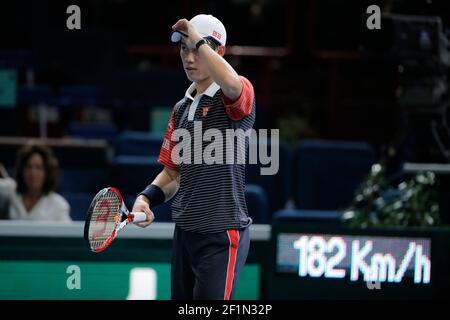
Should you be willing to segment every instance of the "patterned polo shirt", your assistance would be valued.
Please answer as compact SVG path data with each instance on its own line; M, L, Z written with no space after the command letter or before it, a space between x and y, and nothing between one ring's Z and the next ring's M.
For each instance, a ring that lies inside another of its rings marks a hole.
M248 215L245 198L245 164L237 162L239 152L247 153L249 140L245 140L245 144L237 143L237 139L231 144L226 142L227 131L240 129L246 131L252 128L255 120L255 101L253 87L249 80L244 77L240 76L243 86L242 93L236 101L232 101L224 95L219 86L213 82L202 95L192 96L195 90L195 83L188 88L184 98L175 105L165 136L158 160L163 165L180 172L180 186L172 205L172 220L183 230L201 233L214 233L232 229L245 228L253 222ZM181 145L174 138L176 129L185 129L184 132L189 132L190 140L184 141L186 145L190 144L191 155L185 153L187 149L177 150L172 158L172 152L177 144ZM222 161L206 161L202 155L208 154L217 158L219 152L223 152ZM211 150L212 142L221 147ZM231 164L227 159L235 159Z

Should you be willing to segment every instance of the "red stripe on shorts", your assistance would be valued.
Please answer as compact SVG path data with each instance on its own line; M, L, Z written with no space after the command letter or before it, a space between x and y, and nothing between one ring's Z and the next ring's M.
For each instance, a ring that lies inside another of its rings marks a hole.
M229 300L231 294L234 277L234 272L237 258L237 254L239 243L239 232L236 230L227 230L227 234L229 239L230 244L229 251L229 256L227 270L226 283L225 287L224 300Z

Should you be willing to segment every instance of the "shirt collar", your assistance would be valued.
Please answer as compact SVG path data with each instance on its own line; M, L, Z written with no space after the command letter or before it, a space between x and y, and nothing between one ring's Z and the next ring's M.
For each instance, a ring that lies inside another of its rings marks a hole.
M220 88L220 87L217 83L213 82L202 94L202 95L206 95L210 97L214 97L214 96ZM185 98L190 98L188 99L194 100L194 98L192 96L192 94L196 88L196 86L195 82L193 82L186 91L185 96Z

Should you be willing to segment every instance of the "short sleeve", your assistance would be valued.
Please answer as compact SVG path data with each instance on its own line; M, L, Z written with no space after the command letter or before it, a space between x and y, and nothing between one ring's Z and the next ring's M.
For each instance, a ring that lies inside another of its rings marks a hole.
M56 195L60 196L60 211L58 215L58 219L57 220L61 222L71 222L72 220L70 215L70 211L71 209L69 203L63 197L58 194Z
M172 151L175 145L175 141L172 141L172 134L175 129L175 125L174 116L175 108L174 108L167 128L166 131L163 142L158 159L158 162L167 167L174 170L179 170L179 169L178 165L173 162L171 157Z
M236 121L241 119L251 114L254 102L254 90L252 85L250 81L244 77L240 76L243 86L242 91L239 97L234 101L231 100L222 93L222 98L224 102L227 114L231 119Z
M71 209L69 204L65 198L59 194L55 192L51 192L41 200L42 202L40 206L33 209L32 215L34 216L34 220L52 221L57 222L61 222L68 223L72 221L70 214Z

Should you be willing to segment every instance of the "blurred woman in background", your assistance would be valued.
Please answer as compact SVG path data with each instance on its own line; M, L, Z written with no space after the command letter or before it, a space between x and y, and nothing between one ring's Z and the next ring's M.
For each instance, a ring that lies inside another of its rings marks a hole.
M7 176L6 170L2 170L0 181L0 195L9 199L9 210L7 218L17 220L35 220L65 222L70 222L71 220L69 213L70 207L67 201L60 195L55 192L58 179L58 162L49 148L41 145L26 145L18 151L16 163L16 180L12 179Z

